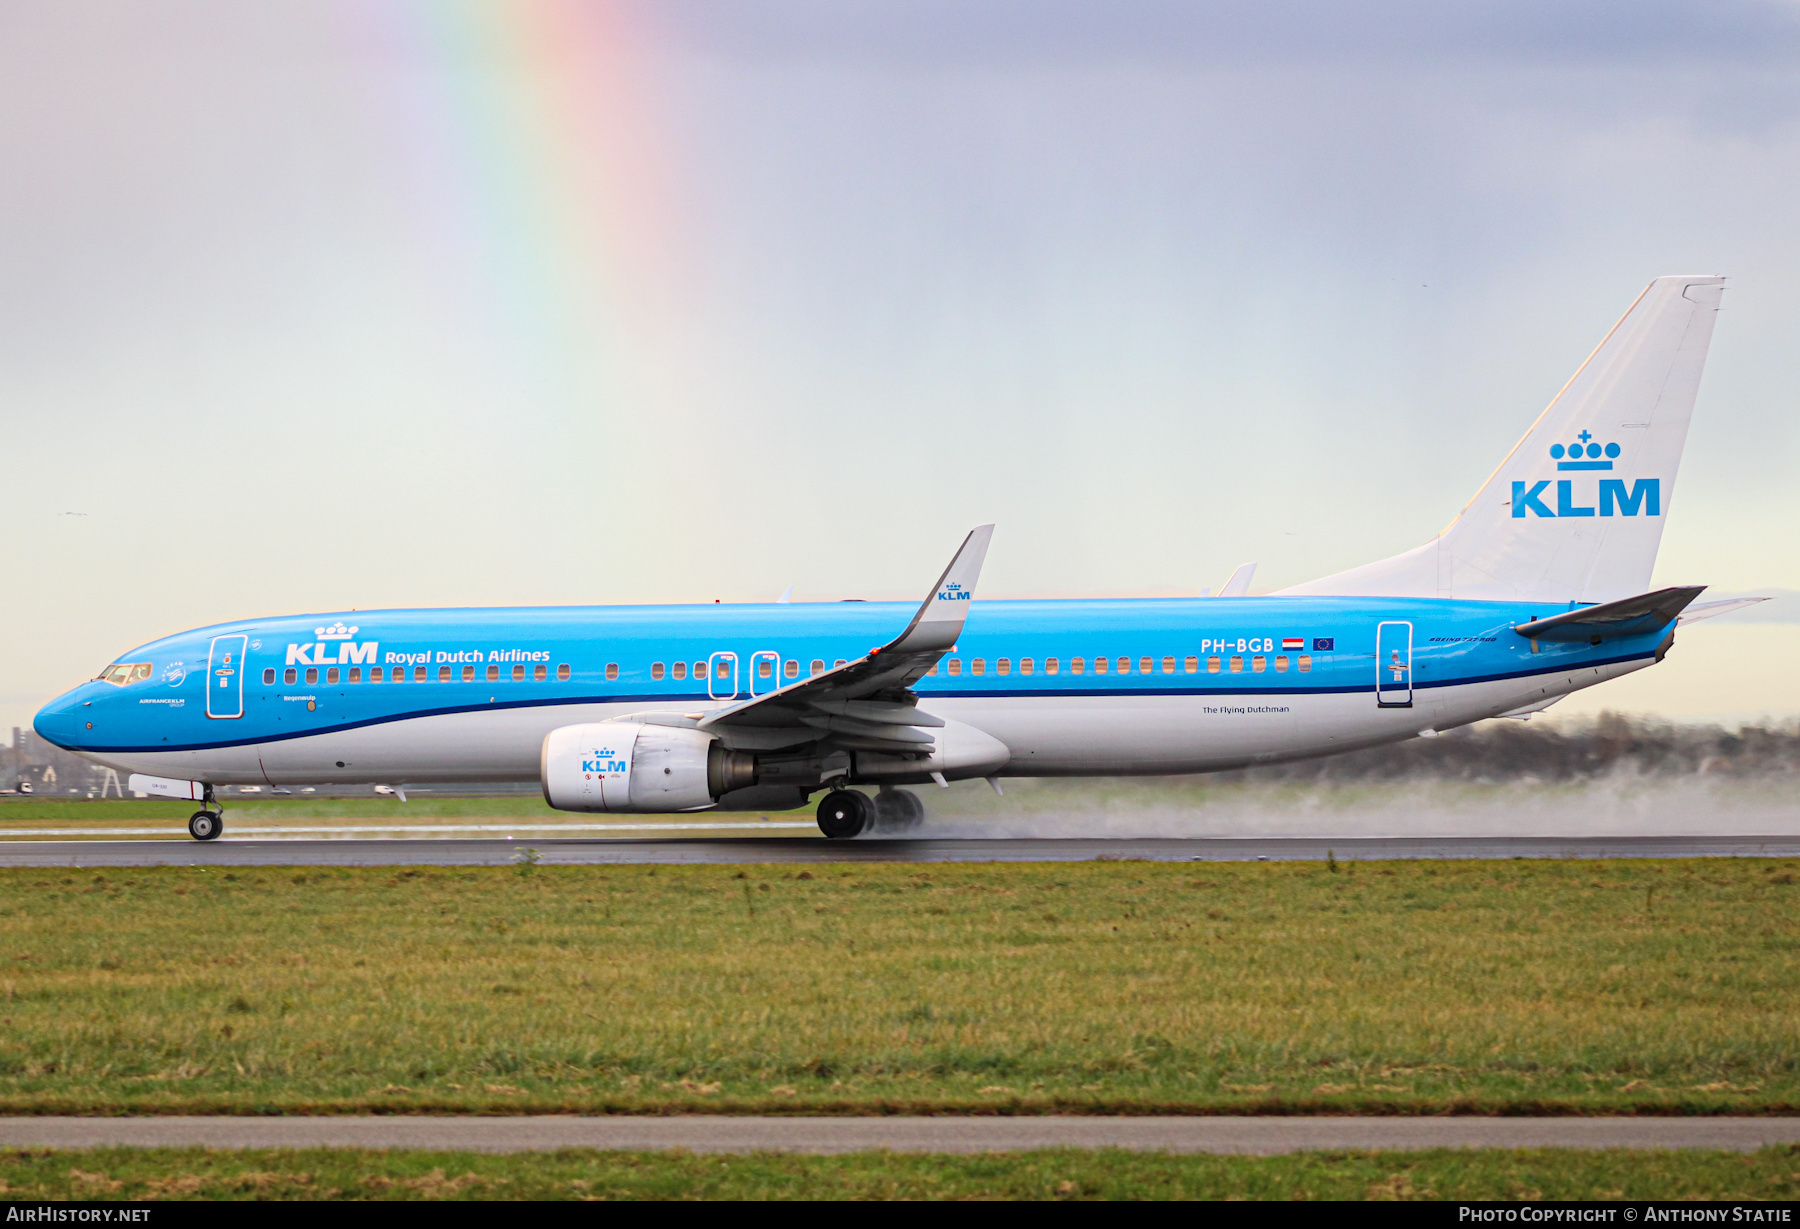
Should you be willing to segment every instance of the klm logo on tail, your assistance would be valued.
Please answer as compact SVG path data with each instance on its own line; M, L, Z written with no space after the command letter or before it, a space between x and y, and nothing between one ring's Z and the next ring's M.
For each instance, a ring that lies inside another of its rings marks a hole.
M1545 518L1595 517L1597 496L1598 516L1661 516L1660 478L1630 479L1600 478L1597 491L1585 486L1577 493L1574 479L1512 481L1511 517L1525 518L1528 512ZM1588 430L1582 430L1573 444L1552 444L1548 450L1559 471L1611 471L1622 450L1616 442L1600 445ZM1544 500L1553 480L1555 484L1554 509Z
M937 598L941 601L967 601L972 599L972 591L964 589L961 584L953 582L947 586L945 590L938 593Z

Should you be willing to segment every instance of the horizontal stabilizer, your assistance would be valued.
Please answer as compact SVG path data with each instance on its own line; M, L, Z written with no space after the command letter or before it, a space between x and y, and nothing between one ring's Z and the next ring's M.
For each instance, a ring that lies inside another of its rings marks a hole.
M1684 625L1736 611L1772 599L1768 597L1748 597L1697 604L1685 609L1678 620L1679 624Z
M1704 590L1704 585L1670 588L1602 604L1584 607L1547 618L1516 625L1513 630L1522 636L1552 642L1598 642L1654 633L1675 621L1686 607Z

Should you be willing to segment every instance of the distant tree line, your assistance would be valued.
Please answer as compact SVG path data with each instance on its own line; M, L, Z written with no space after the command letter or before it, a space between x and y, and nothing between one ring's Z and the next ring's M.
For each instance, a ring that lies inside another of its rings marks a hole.
M1575 781L1619 774L1667 778L1714 774L1740 777L1800 774L1800 723L1744 727L1735 731L1708 725L1680 725L1608 712L1588 722L1490 721L1446 733L1322 759L1218 773L1218 778L1252 781L1321 782L1379 781L1414 778L1466 781Z

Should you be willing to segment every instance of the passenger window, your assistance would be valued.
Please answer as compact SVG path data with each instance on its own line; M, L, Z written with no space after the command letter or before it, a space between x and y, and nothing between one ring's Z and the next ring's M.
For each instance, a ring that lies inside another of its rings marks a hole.
M709 668L707 661L697 661L693 663L692 673L692 677L697 680L702 680L708 678Z
M1290 662L1288 657L1284 655L1277 655L1274 660L1274 668L1277 673L1284 673L1288 671Z
M1184 672L1190 674L1198 673L1198 658L1195 656L1187 656L1184 660Z
M308 668L305 673L305 683L312 686L318 682L318 670L315 668Z
M1059 659L1053 657L1045 660L1045 673L1048 675L1056 675L1059 673L1060 665Z
M1031 675L1034 671L1034 664L1033 659L1021 659L1020 664L1020 675Z
M954 677L959 676L962 671L962 663L960 659L956 658L949 658L946 662L946 671L949 676Z
M559 664L557 668L557 677L559 681L568 681L571 675L571 667L567 664Z
M619 668L617 663L608 663L605 668L605 677L607 681L616 681L619 676ZM541 681L546 677L546 668L540 664L536 669L535 678Z
M985 672L985 663L984 659L971 659L970 668L970 673L974 676L982 676Z
M1230 659L1230 672L1235 673L1241 673L1243 670L1243 657L1234 655Z
M264 685L273 685L275 681L276 673L275 667L265 668L263 675L263 681Z
M289 685L295 684L297 680L297 669L289 667L284 672L284 682Z
M1117 673L1122 674L1129 674L1131 671L1131 659L1127 657L1120 657L1117 662Z
M799 664L797 660L793 659L789 659L784 664L784 673L785 677L790 679L797 678L799 673Z
M438 679L439 683L446 683L452 681L452 668L448 665L444 665L439 668Z
M1267 662L1267 658L1263 655L1257 655L1252 657L1252 671L1258 673L1266 672Z
M486 677L487 681L494 682L499 681L500 671L498 664L491 664L487 666Z
M934 662L926 672L926 676L937 676L939 667L937 663Z
M1142 657L1139 662L1139 673L1144 674L1149 674L1153 672L1154 665L1152 657Z
M663 663L659 662L654 662L651 668L651 678L654 680L660 680L664 678L665 672L665 667Z
M1207 659L1207 673L1216 674L1221 672L1221 658L1217 656L1209 656Z
M823 673L825 669L825 664L823 660L815 659L810 662L809 669L809 674L813 676L817 676ZM935 663L931 672L935 674L936 670Z
M362 682L362 672L361 667L352 667L348 672L348 682L354 684Z
M423 683L427 681L427 668L422 665L414 666L413 677L413 682L418 683ZM446 667L442 674L446 680L448 676L448 671Z
M1071 673L1078 675L1085 673L1086 662L1085 658L1078 657L1071 659L1070 664Z
M1102 675L1108 673L1109 667L1109 659L1105 657L1096 657L1094 660L1094 673Z
M332 667L327 670L326 683L333 686L339 682L340 675L340 671L338 667Z
M526 674L526 667L522 664L514 664L511 674L512 681L521 682L525 680Z
M770 659L766 657L757 658L757 676L762 679L768 679L772 677L772 663Z
M1312 665L1312 658L1308 655L1302 655L1297 658L1297 666L1299 672L1310 672Z
M1162 673L1167 674L1171 674L1175 673L1176 665L1176 659L1173 657L1164 657L1162 660Z
M686 672L686 663L678 661L671 666L671 674L673 679L680 680L685 678Z
M833 668L845 666L847 663L846 659L835 659Z
M996 661L996 674L1000 676L1005 676L1010 674L1011 670L1011 664L1010 659L1001 658Z
M462 681L467 682L474 680L475 673L473 665L464 665L462 669Z

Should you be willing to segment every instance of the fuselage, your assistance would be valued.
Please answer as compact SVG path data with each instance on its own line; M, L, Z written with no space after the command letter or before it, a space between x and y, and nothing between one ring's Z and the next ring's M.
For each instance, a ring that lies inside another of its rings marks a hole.
M910 603L795 604L364 611L251 620L195 630L147 644L44 708L34 726L48 741L120 770L224 784L328 784L538 780L542 740L554 728L637 713L705 713L864 655L907 625ZM1115 775L1191 773L1342 752L1546 704L1562 695L1653 663L1668 632L1596 644L1537 643L1512 631L1514 625L1566 611L1570 605L1391 598L1241 598L973 602L956 648L914 687L922 710L981 729L1012 751L1004 775Z

